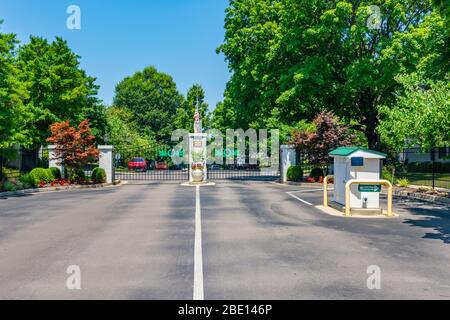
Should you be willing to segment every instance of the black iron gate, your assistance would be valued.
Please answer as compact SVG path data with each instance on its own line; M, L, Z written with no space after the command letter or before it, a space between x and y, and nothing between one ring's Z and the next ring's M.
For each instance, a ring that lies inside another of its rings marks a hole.
M172 163L170 150L153 146L141 146L143 147L123 148L115 149L114 155L115 177L116 180L129 181L189 181L189 168L187 164L182 164L176 165Z

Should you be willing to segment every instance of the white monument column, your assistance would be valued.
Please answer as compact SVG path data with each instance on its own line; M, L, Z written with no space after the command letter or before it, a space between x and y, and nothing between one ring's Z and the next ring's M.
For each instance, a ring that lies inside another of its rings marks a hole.
M55 157L55 153L56 145L48 145L47 149L48 149L49 164L49 168L50 168L54 167L59 169L61 173L62 177L64 177L64 167L60 164L61 159L56 159Z
M202 163L203 167L203 182L207 181L207 168L206 164L207 152L207 133L194 133L189 135L189 161L190 171L189 180L191 183L194 182L192 173L193 171L191 166L195 163ZM201 155L201 159L195 159L195 155Z
M290 167L296 165L296 151L295 146L291 145L282 145L281 147L280 145L281 151L281 179L283 183L287 182L287 172L289 168Z
M114 168L113 155L114 147L109 145L100 145L102 146L98 146L99 154L100 152L99 159L99 167L105 170L106 174L106 182L109 183L113 183L114 181L114 174L115 176Z

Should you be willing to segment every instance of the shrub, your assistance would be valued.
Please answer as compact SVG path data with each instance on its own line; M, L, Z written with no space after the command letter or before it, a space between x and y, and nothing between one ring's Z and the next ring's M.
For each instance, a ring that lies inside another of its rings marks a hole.
M395 177L392 174L392 168L388 167L383 167L382 172L382 179L387 180L392 183L395 183L396 181Z
M311 172L309 176L310 177L315 179L316 181L319 180L320 177L324 177L324 173L322 169L320 168L314 168Z
M399 179L397 182L400 187L408 187L410 183L408 179Z
M288 168L287 175L288 181L301 181L301 180L303 176L303 171L301 167L299 166L292 166Z
M9 181L6 181L3 186L3 190L4 190L8 192L9 191L16 191L17 189L16 185L13 183Z
M41 181L36 180L34 177L29 174L24 174L19 177L19 181L23 184L24 188L29 188L37 186L40 182Z
M75 168L70 171L70 180L74 182L81 182L86 179L85 174L83 170L79 168Z
M52 167L48 169L51 173L53 176L55 180L57 180L61 179L62 176L61 173L60 169L55 167Z
M106 181L106 173L104 169L102 168L95 168L92 173L92 174L91 178L93 182L98 183L105 183Z
M54 181L53 175L51 173L48 169L38 168L34 168L29 174L35 182L38 182L35 184L46 183L50 183L53 181Z

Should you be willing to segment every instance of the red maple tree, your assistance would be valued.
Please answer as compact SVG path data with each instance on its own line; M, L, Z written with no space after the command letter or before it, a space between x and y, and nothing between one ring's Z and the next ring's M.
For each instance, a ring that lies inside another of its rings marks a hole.
M349 132L349 130L347 126L339 124L338 119L332 112L327 112L323 111L317 115L313 122L316 128L314 132L310 132L303 130L294 130L293 135L293 142L307 160L312 164L323 165L330 162L329 152L338 147L345 146L349 146L353 143L355 136Z
M89 120L85 120L79 124L77 129L70 125L69 121L55 123L50 126L52 136L46 140L55 145L55 151L54 160L60 160L60 164L72 168L79 168L82 166L98 159L99 153L95 143L95 136L91 135L91 130L89 126Z

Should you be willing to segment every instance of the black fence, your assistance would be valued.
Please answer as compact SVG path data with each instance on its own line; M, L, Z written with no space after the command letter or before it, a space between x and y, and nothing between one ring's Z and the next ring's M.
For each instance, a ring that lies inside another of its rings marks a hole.
M210 180L251 180L270 181L278 179L280 175L280 171L278 169L268 168L255 169L247 168L240 169L207 169L207 178Z
M450 189L450 148L436 148L428 152L424 152L416 148L405 150L397 155L394 163L386 166L384 174L388 176L394 174L394 179L398 182L399 179L406 179L409 185L425 186L429 186L433 188L441 188Z

